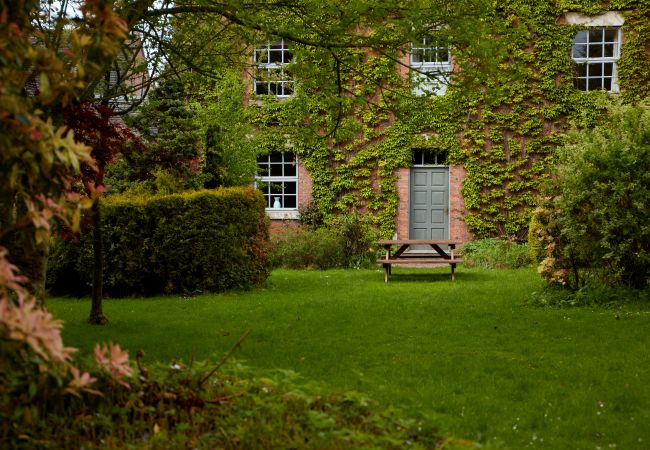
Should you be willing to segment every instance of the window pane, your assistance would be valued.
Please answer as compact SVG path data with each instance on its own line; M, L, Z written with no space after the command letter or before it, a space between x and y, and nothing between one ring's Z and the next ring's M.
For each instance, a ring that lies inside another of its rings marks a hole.
M574 80L574 84L577 89L584 91L588 90L587 89L586 79L584 78L575 78Z
M588 57L591 58L601 58L603 54L602 44L598 43L599 44L590 44L589 47L589 52Z
M601 77L602 75L602 64L600 63L596 63L594 64L589 64L588 69L588 73L589 77Z
M280 152L277 151L273 152L268 155L269 159L270 162L275 163L282 163L283 161L283 154Z
M278 90L277 94L280 95L291 95L291 84L285 81L281 81L283 82L278 83Z
M603 81L603 88L607 90L607 91L611 91L612 89L612 78L604 78Z
M295 164L294 164L289 163L284 165L284 176L292 177L297 175L297 169Z
M436 163L436 156L434 152L430 150L425 150L423 156L423 164L426 165L435 165Z
M587 64L582 63L584 64L575 64L574 67L574 76L577 77L585 77L587 74Z
M613 44L604 44L604 49L603 56L606 57L610 58L615 56L615 45Z
M576 44L587 43L588 41L588 31L584 30L582 30L577 33L574 39L574 43Z
M258 95L268 95L268 88L267 83L263 82L260 82L256 81L255 86L255 93Z
M588 34L589 34L588 38L590 43L595 43L604 41L603 40L603 31L604 29L600 27L596 27L588 30Z
M615 28L605 28L604 31L604 41L607 42L614 43L612 42L617 42L618 38L618 30Z
M424 61L424 50L419 48L414 48L412 52L411 62L415 63L420 63Z
M283 62L282 57L282 52L280 51L271 50L269 56L269 62L272 63L281 63Z
M587 56L587 45L581 44L576 44L573 46L573 50L572 57L575 58L586 58Z
M613 68L614 64L612 63L604 63L603 66L603 74L606 76L610 76L610 78L613 74Z
M283 206L285 208L296 208L297 206L297 197L295 196L285 196L284 198L285 202Z
M269 176L274 177L281 177L283 176L282 165L283 164L271 164Z
M423 150L421 149L415 149L414 148L412 161L413 165L422 165L423 163Z
M296 182L289 182L289 181L284 183L284 193L287 194L295 195L296 194L297 184Z
M598 77L598 78L597 78L592 77L588 78L588 89L589 91L602 89L603 81L602 83L602 78Z

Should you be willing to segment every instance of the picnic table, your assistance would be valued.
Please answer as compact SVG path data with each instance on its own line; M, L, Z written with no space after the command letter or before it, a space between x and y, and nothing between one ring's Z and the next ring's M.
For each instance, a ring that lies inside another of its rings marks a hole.
M423 266L434 266L447 264L451 266L451 272L452 280L455 280L455 271L456 265L462 263L462 259L455 257L454 252L457 245L462 242L450 240L411 240L399 239L395 240L379 240L377 244L385 249L385 255L376 262L384 267L384 274L385 282L387 282L390 274L392 265L404 265L409 264ZM391 252L393 247L398 247L394 253Z

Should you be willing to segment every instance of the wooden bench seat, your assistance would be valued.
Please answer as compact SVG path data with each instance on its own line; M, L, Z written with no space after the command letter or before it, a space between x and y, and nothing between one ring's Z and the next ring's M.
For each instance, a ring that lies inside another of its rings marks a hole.
M390 274L392 265L411 265L434 266L443 265L447 264L451 266L451 270L452 280L455 280L455 269L457 264L461 264L463 260L459 258L448 258L450 259L439 257L419 257L410 255L405 258L403 254L399 259L377 259L377 264L381 264L384 268L385 272L385 282L387 282Z
M388 265L415 264L430 265L441 264L439 265L450 264L459 264L463 263L463 260L458 258L451 259L437 258L410 258L408 259L402 258L398 259L377 259L377 264Z

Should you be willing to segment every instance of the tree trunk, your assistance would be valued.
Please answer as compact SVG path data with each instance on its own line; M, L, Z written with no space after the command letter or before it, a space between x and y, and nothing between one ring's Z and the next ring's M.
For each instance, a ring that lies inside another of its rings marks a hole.
M93 283L91 309L88 321L90 324L99 325L107 324L108 320L103 313L102 303L103 293L103 249L101 219L101 212L99 203L99 199L95 199L91 211L91 217L93 229L93 253L94 257L93 274Z

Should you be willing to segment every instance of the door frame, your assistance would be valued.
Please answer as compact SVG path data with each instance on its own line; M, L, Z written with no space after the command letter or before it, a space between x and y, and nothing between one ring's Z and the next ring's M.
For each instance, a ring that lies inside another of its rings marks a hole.
M442 239L450 239L451 231L451 175L450 166L446 165L413 165L409 170L409 196L408 219L408 233L409 239L413 239L412 233L413 229L413 194L414 172L416 170L428 169L433 171L437 170L446 172L446 180L447 184L446 188L445 225L445 235Z

